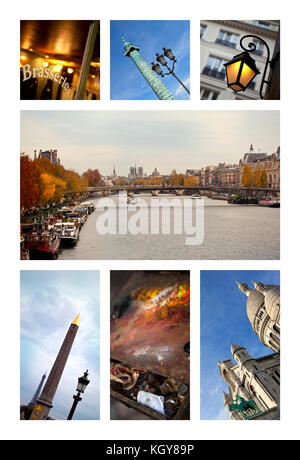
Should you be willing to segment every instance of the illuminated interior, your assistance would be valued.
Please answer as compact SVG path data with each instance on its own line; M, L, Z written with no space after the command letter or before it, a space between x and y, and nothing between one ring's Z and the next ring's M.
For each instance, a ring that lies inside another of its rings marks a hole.
M227 78L228 85L230 85L237 81L237 79L241 63L241 60L237 61L239 62L235 62L226 66Z
M90 27L93 21L47 21L21 21L20 48L20 73L21 99L63 99L68 100L77 99L77 95L83 63L83 59L87 45ZM88 75L83 88L81 99L94 100L100 99L100 27L92 50L91 58L89 62ZM32 68L40 69L33 74ZM31 73L24 73L26 69L30 69Z

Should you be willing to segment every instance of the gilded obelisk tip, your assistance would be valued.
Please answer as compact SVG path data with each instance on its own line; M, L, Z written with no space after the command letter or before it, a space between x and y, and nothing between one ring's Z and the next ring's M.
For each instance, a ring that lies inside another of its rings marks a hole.
M80 314L78 314L72 323L73 324L77 325L79 328L79 322Z

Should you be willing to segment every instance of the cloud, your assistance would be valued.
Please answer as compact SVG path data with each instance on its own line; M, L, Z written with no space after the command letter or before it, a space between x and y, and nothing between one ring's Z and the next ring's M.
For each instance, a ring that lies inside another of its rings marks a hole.
M56 148L64 166L82 173L89 168L98 168L104 176L111 174L114 163L118 174L127 175L130 167L138 160L138 166L143 166L148 175L157 167L162 174L169 174L174 167L180 173L189 168L199 169L205 166L222 162L237 163L252 143L263 151L270 153L275 151L280 142L279 131L279 111L224 111L170 110L132 111L118 110L114 111L104 110L100 111L21 111L21 150L32 156L34 149Z
M178 95L185 93L186 91L183 87L183 86L179 84L176 90L175 94ZM190 85L190 78L186 78L183 82L184 86L185 85L188 89Z

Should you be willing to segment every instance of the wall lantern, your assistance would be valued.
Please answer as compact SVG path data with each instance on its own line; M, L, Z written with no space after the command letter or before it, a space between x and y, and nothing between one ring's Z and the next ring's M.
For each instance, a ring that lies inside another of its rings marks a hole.
M240 46L244 51L239 54L234 56L232 60L224 65L226 69L227 85L236 93L240 91L245 91L249 86L253 80L260 72L256 66L255 60L248 54L256 51L256 44L253 42L249 42L246 49L243 44L243 42L246 38L254 38L262 42L266 46L267 52L267 57L263 74L259 94L260 92L260 98L263 99L263 90L264 84L270 85L271 82L266 80L266 74L269 64L272 69L276 60L280 57L277 55L275 59L270 60L270 50L268 44L261 38L255 35L244 35L240 41Z

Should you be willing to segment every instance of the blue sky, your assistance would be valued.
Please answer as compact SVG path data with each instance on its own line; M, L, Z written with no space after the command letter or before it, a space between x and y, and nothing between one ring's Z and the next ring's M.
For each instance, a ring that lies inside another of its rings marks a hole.
M220 376L217 360L221 362L227 359L231 359L230 342L245 347L250 354L255 358L273 353L271 349L263 345L253 330L246 313L246 303L247 297L240 291L235 282L236 280L247 283L253 289L252 281L260 281L266 284L280 284L280 271L201 271L201 356L200 360L201 372L201 419L230 419L229 413L224 406L223 391L228 392L228 387Z
M99 419L99 376L100 354L99 327L99 271L66 271L62 270L40 271L27 271L21 271L21 389L20 400L21 404L28 404L37 388L42 376L46 370L48 376L70 324L80 312L80 325L60 383L54 399L54 406L49 415L54 418L65 420L72 405L78 379L88 368L89 372L90 383L83 396L83 400L79 403L73 418L78 420L93 419Z
M186 110L129 110L74 110L43 110L31 111L21 111L21 151L33 157L34 150L57 149L62 164L66 169L72 168L81 174L89 168L98 169L104 175L111 175L114 163L118 175L128 175L130 165L142 166L149 176L156 166L161 174L170 174L173 168L184 174L187 169L199 169L208 165L216 165L220 162L237 163L249 149L251 144L262 152L274 153L280 143L280 133L279 110L220 111Z
M189 88L190 66L190 32L189 21L139 20L129 21L123 20L121 21L111 21L110 36L110 46L111 52L110 56L111 94L111 99L120 100L142 100L157 99L151 88L130 58L124 56L124 50L121 36L134 45L140 47L140 52L145 61L151 66L151 62L155 61L156 57L156 53L163 53L162 48L170 48L176 57L175 72L181 81ZM176 99L189 99L189 95L171 74L161 79Z

